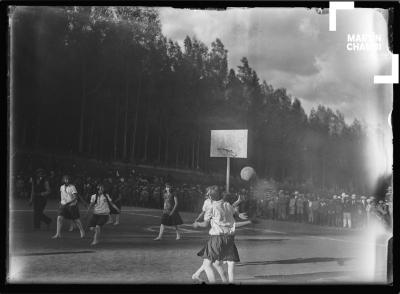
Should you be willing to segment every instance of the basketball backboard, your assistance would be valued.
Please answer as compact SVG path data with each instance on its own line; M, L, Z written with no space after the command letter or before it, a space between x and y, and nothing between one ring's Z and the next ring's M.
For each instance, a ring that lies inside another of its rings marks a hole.
M247 158L247 138L248 130L244 129L237 130L211 130L211 136L210 157L222 157L243 158Z

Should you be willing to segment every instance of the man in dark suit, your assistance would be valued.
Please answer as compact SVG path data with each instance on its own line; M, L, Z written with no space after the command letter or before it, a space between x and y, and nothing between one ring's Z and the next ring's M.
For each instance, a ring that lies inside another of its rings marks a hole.
M52 221L50 218L43 213L47 203L47 198L51 192L49 181L45 177L45 171L40 168L36 170L36 176L30 180L32 185L31 189L31 193L30 204L33 205L33 224L35 231L40 229L41 222L45 223L48 229Z

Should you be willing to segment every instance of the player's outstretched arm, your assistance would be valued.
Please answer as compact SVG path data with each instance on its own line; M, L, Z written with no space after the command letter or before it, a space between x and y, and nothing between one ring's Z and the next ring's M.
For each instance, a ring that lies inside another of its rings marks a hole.
M235 222L235 226L236 228L248 225L252 223L250 220L246 220L248 221L239 222Z
M195 222L193 225L194 228L200 227L203 228L209 227L208 226L210 222L208 219L207 221L199 222Z
M248 218L247 213L240 213L239 212L238 217L243 220L248 220Z
M238 198L232 205L234 208L237 208L242 201L243 201L241 195L239 195Z
M196 222L200 221L203 217L205 213L203 210L195 220L195 222Z

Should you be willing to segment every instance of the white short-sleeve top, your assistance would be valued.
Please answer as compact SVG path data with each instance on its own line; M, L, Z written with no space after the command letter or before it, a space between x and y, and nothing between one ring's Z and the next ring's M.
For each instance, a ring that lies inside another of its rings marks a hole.
M209 232L210 235L233 235L235 232L235 223L234 214L235 212L233 207L229 203L224 201L222 199L218 201L213 201L210 207L206 211L204 217L204 221L210 221L211 228Z
M203 204L202 211L205 212L210 208L211 208L212 204L212 203L211 199L207 198L204 202Z
M61 199L61 204L64 205L69 202L74 201L70 204L75 205L77 202L77 191L74 185L71 185L71 184L67 186L65 184L60 187Z

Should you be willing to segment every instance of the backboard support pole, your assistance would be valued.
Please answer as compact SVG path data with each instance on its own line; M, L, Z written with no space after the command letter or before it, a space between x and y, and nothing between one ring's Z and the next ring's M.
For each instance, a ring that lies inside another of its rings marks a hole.
M227 162L226 177L226 192L229 193L229 187L230 181L229 183L230 177L230 157L227 157Z

